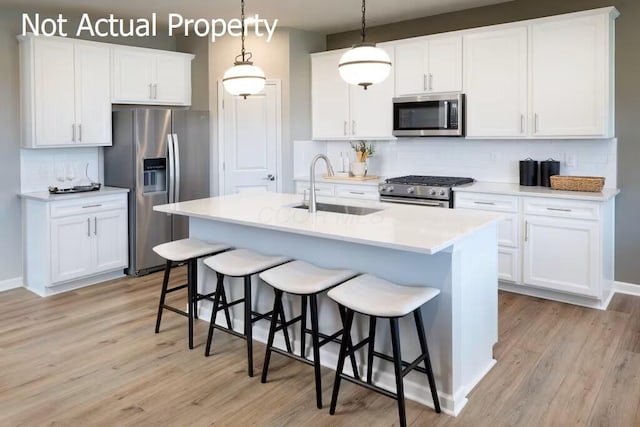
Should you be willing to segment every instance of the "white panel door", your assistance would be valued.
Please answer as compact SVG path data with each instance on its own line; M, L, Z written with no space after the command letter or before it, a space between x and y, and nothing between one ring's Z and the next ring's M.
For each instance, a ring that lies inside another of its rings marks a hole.
M540 137L557 136L602 136L606 134L606 107L605 103L606 75L608 60L606 56L606 18L602 16L588 16L564 20L539 23L531 26L532 36L532 82L533 134Z
M393 65L395 73L395 95L398 96L424 93L428 91L427 73L426 68L427 43L426 41L399 44L395 46L395 61Z
M393 108L394 80L393 67L391 72L387 79L381 83L369 86L366 90L359 86L350 85L350 136L354 138L395 138L392 136L393 126ZM383 48L388 54L393 59L393 48Z
M190 61L174 55L165 55L161 54L157 56L156 67L156 76L155 83L156 85L154 95L156 102L163 102L175 104L190 104Z
M97 213L91 220L93 239L92 239L94 259L94 268L96 273L119 268L124 268L127 264L127 212L123 209Z
M277 191L276 174L278 165L277 148L281 130L279 107L280 101L279 85L272 83L267 83L262 93L245 98L238 96L234 96L225 91L223 109L223 138L221 142L224 155L224 194L230 194L249 191L258 192L268 191L273 192Z
M469 35L464 37L464 91L466 95L466 137L522 137L527 135L527 33L526 27L481 32Z
M115 104L119 102L126 103L147 103L153 101L154 68L155 68L156 55L147 53L143 53L136 50L118 47L114 49L113 80L113 95L112 100Z
M56 283L63 282L87 275L93 272L91 249L91 236L92 228L91 219L87 216L83 215L53 219L51 222L51 282Z
M39 39L34 45L34 61L35 71L34 86L35 108L35 139L38 146L73 144L75 140L74 71L74 45L65 40L45 39Z
M598 262L598 249L599 241L598 222L582 220L526 216L525 221L524 268L523 280L525 284L548 289L593 297L599 297Z
M428 68L427 85L428 92L438 93L439 92L458 92L462 90L462 36L436 38L429 40L427 54L427 64Z
M112 145L111 133L112 129L111 122L111 99L110 50L108 46L83 44L79 43L75 45L75 111L77 130L77 142L84 144Z
M338 65L342 52L312 56L312 139L343 139L349 135L349 85L339 76Z

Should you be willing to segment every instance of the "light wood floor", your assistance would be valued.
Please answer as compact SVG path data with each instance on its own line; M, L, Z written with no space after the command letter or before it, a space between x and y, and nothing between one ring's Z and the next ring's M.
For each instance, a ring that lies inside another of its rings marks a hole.
M0 425L180 425L297 426L306 425L357 426L397 426L396 402L345 382L335 417L315 408L312 367L273 355L269 384L259 383L264 345L255 344L256 378L247 378L244 341L221 333L216 335L214 354L209 359L202 356L207 323L199 321L196 330L197 349L187 350L185 318L166 311L161 334L152 333L161 276L157 274L138 279L123 279L44 299L20 289L0 293ZM500 293L500 340L495 349L496 366L471 393L469 403L458 418L435 414L432 410L410 402L407 410L408 422L415 426L592 426L640 426L640 298L617 295L606 313L507 293ZM323 370L325 407L329 403L333 371ZM173 275L179 281L184 280L184 270Z

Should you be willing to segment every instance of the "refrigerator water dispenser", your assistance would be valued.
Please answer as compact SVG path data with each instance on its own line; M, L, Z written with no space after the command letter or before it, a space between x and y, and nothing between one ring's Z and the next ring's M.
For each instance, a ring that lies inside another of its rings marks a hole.
M143 171L144 181L143 193L149 193L166 192L167 188L167 162L166 158L151 158L147 159L143 159Z

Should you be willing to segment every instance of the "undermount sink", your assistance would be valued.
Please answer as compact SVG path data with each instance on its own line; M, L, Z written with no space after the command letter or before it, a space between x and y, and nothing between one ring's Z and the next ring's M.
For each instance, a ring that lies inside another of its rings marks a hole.
M321 211L339 213L353 215L357 215L361 216L370 214L381 211L383 209L378 209L365 207L344 205L331 204L325 203L317 203L317 210ZM308 204L300 204L300 205L291 206L296 209L308 209Z

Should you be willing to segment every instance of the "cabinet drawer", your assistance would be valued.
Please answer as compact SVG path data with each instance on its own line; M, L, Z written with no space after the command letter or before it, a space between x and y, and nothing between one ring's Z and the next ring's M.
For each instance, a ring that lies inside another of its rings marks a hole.
M474 209L505 212L518 212L518 197L514 196L482 193L466 193L454 192L455 201L454 206L458 208Z
M315 187L316 191L316 195L321 196L334 196L334 186L330 184L316 183ZM310 182L296 182L296 194L303 194L310 190Z
M98 197L91 197L80 199L76 199L68 201L52 202L50 208L50 216L54 218L80 214L85 214L109 210L126 209L127 203L126 194L116 196Z
M582 219L590 219L597 220L600 216L600 203L587 201L558 199L534 198L524 198L524 214L531 214L558 217Z
M373 200L379 200L379 193L377 187L372 187L360 185L335 185L335 195L338 197L353 198Z

